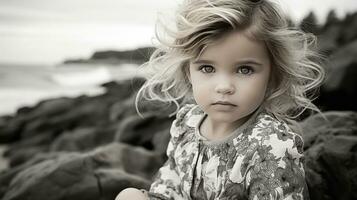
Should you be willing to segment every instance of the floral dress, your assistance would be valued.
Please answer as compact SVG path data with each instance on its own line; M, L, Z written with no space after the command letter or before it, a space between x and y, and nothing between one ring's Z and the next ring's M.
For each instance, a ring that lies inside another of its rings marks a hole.
M180 200L184 199L211 200L217 199L226 200L236 200L252 199L256 200L275 199L308 199L308 195L303 164L303 142L301 137L295 133L284 123L279 121L259 108L245 123L226 138L216 141L210 141L201 135L198 128L206 115L197 105L189 104L180 109L170 131L171 137L167 150L168 161L160 168L148 193L148 198L154 200L161 199Z

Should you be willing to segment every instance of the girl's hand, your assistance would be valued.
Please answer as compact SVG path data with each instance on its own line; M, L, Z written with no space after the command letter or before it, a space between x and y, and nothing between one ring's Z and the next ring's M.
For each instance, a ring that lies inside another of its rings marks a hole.
M147 191L143 190L141 190L134 188L126 188L119 193L115 199L116 200L133 200L131 199L140 200L147 200L149 199L147 195Z

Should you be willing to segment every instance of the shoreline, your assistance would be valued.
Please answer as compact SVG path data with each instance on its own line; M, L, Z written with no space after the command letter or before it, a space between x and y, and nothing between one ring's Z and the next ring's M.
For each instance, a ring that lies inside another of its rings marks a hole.
M99 95L105 92L104 88L98 87L89 87L87 88L78 88L72 89L60 88L53 90L34 88L30 89L22 88L0 88L0 102L4 105L0 109L0 117L7 116L12 116L16 115L18 109L25 107L32 107L36 106L40 102L46 100L60 98L64 97L75 98L82 95L94 96Z
M9 68L12 66L7 66L1 71L0 69L0 75L4 75L4 79L0 80L0 101L3 105L0 109L0 116L14 116L19 108L24 107L32 107L44 100L66 97L73 98L83 95L92 96L96 96L104 93L105 89L101 87L101 85L112 81L121 81L135 77L142 76L144 75L135 64L123 64L119 66L96 65L95 67L87 65L70 65L63 68L53 68L47 67L31 70L25 67Z

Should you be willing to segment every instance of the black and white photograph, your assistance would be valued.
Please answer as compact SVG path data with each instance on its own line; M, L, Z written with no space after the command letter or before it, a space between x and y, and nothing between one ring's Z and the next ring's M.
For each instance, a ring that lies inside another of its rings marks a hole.
M0 200L357 200L357 0L89 0L0 0Z

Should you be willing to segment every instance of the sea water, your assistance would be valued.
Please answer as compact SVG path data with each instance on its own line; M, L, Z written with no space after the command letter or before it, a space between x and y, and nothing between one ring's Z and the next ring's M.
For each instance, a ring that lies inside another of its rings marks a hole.
M112 65L90 64L53 65L26 65L4 64L0 64L0 116L5 115L12 115L16 113L17 109L24 106L35 106L39 101L52 98L65 97L75 97L83 94L90 96L97 95L106 92L99 85L113 80L122 80L130 78L134 76L141 76L137 65L133 64L124 64L116 66Z

